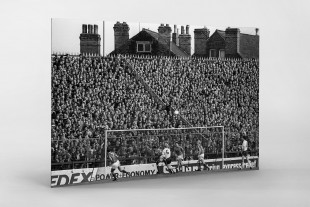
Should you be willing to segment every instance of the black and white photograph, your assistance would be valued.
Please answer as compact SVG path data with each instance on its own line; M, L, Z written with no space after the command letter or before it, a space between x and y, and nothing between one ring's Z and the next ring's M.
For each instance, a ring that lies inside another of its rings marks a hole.
M0 2L1 37L0 62L0 134L1 140L0 161L0 207L83 207L87 206L180 207L200 206L229 207L251 206L256 207L310 207L310 147L309 125L310 109L309 76L310 20L309 1L231 0L214 1L158 0L154 1L136 0L101 1L57 0L48 1L28 0L7 1Z
M196 174L209 173L216 171L251 170L259 170L259 29L254 27L239 28L230 26L225 28L202 26L180 25L164 23L155 24L122 22L64 19L52 19L51 89L51 187L85 183L130 180L154 177L182 176L186 173Z

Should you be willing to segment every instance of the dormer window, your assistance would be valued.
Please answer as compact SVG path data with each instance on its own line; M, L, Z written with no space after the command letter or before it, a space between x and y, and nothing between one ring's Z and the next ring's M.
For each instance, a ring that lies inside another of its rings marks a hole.
M139 41L135 42L137 43L136 51L139 53L150 53L151 51L151 43L148 41Z
M216 57L216 50L214 49L210 49L209 52L209 57Z
M219 52L219 58L224 59L225 57L225 50L224 49L220 49Z

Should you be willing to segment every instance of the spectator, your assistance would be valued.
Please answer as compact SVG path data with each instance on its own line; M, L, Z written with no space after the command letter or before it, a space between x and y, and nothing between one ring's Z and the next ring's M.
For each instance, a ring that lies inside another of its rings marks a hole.
M130 55L114 57L52 56L52 162L65 162L104 159L104 150L99 145L100 136L108 129L169 128L187 127L189 122L193 126L206 126L221 125L225 126L227 151L238 151L240 138L238 134L242 131L253 133L253 137L250 138L250 148L258 149L258 111L259 73L258 60L233 60L183 59L164 57L149 57L141 58ZM148 140L144 137L138 141L129 143L121 147L121 141L116 142L112 141L108 146L113 147L125 158L137 156L147 157L156 155L157 147L161 146L163 140L158 139ZM221 153L221 139L215 133L208 143L203 143L208 153ZM195 151L193 141L187 141L184 146L188 154L192 155ZM177 116L173 113L176 108L181 113ZM153 162L152 158L143 160L144 162ZM149 143L140 147L139 143Z

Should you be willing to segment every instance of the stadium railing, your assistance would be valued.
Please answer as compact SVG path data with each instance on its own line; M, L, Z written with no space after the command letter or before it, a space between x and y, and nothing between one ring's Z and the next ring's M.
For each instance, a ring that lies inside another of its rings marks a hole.
M76 161L66 162L52 163L51 165L51 169L52 171L61 170L70 170L83 168L104 167L105 162L104 158L101 158L101 160L93 161L95 160ZM119 159L123 164L121 165L127 166L125 165L142 164L155 163L156 161L155 160L159 157L155 156L147 156L143 157L137 156L136 157L120 158ZM225 158L241 157L241 151L225 151ZM205 153L206 159L216 159L220 153ZM251 156L257 156L259 155L259 151L257 150L253 150L249 152ZM137 163L133 163L132 160L139 160L139 162ZM195 157L197 155L191 154L187 156ZM153 162L147 160L154 160ZM127 162L130 161L132 162Z

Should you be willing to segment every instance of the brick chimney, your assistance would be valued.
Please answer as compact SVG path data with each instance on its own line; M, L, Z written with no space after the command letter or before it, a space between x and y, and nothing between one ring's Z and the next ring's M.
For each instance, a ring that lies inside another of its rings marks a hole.
M163 25L165 24L161 24L158 28L158 33L160 34L160 38L163 38L165 42L166 42L169 47L170 47L171 35L172 30L170 26L168 25L170 24L166 24L166 26Z
M238 55L240 51L240 29L238 28L230 28L228 27L225 31L225 43L226 41L225 54L229 57L234 57L238 56Z
M114 32L115 50L119 49L121 46L128 42L129 38L129 31L130 29L127 23L125 22L122 23L118 22L113 26Z
M94 25L94 34L98 34L98 25Z
M174 32L172 34L172 42L175 43L178 47L179 45L179 34L177 26L178 25L174 25Z
M82 27L82 32L80 35L80 53L82 54L86 54L99 55L100 57L100 50L101 44L100 46L101 39L100 35L98 33L98 26L96 25L91 25L83 24ZM94 30L93 30L95 27L95 33Z
M184 26L181 26L181 34L179 36L179 45L180 49L187 53L189 55L191 55L191 35L189 33L189 25L186 25L186 34L184 34Z
M89 34L93 34L93 25L90 25L89 23L88 28L88 32Z
M82 33L87 33L87 26L88 25L84 24L82 26Z
M209 29L205 28L197 29L194 30L194 45L195 55L200 56L207 56L207 47L206 43L208 38L209 38L210 33Z

